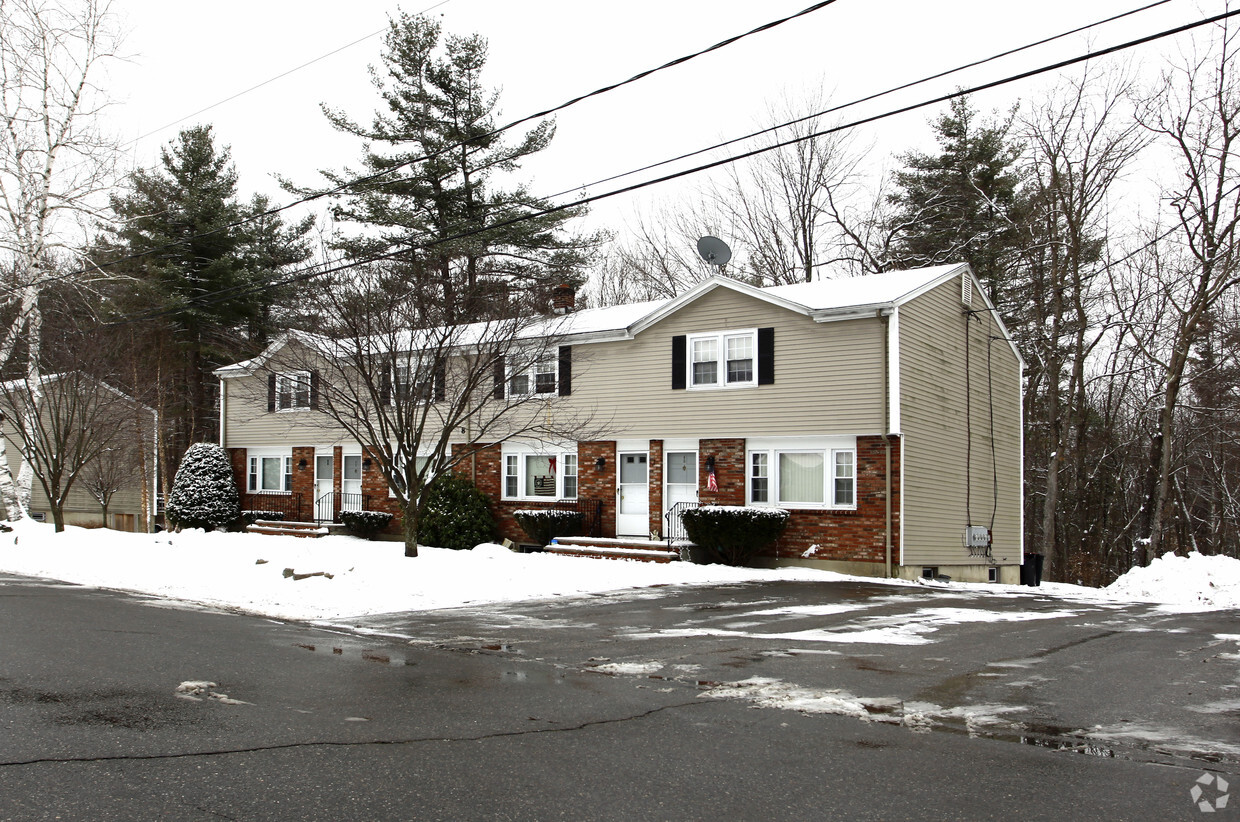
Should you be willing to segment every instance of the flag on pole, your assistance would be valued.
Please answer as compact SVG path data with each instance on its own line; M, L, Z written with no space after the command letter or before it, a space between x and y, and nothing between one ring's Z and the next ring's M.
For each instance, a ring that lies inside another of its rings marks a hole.
M715 471L713 468L708 471L707 478L707 491L717 492L718 488Z

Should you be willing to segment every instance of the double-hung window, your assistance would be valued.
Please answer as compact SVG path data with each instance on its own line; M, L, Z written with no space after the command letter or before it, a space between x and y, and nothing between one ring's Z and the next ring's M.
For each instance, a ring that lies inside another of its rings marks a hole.
M557 389L557 360L553 355L538 360L517 365L509 374L509 396L523 396L533 394L554 394Z
M504 497L511 499L576 499L578 491L578 465L576 452L563 451L542 452L523 451L519 452L504 452Z
M840 442L815 443L787 442L751 442L747 462L747 496L750 503L756 505L771 505L794 508L824 508L851 509L856 507L856 459L855 440L844 442L845 438L838 438Z
M291 492L292 468L292 454L282 455L255 455L249 457L248 490L252 493L277 492Z
M306 371L280 373L276 375L275 390L276 410L282 411L286 410L307 409L311 407L311 396L312 380L310 372Z
M719 388L752 386L757 385L756 363L757 341L757 329L743 331L688 335L689 355L688 385L692 388Z

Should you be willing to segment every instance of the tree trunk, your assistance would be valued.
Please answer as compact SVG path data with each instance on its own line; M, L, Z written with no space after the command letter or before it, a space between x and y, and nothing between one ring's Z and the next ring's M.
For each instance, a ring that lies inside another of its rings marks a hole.
M416 506L407 505L402 508L402 532L404 540L404 556L415 559L418 555L418 543L419 519Z

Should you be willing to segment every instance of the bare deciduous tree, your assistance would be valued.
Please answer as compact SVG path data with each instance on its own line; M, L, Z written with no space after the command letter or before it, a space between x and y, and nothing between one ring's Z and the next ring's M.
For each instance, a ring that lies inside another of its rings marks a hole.
M65 271L56 272L52 260L63 259L71 271L84 263L79 251L85 244L85 233L102 219L103 193L111 181L117 145L98 129L99 114L107 102L93 81L102 64L115 57L118 39L109 0L0 0L0 189L0 254L7 258L12 275L0 297L6 320L0 332L0 367L8 364L19 348L25 356L25 374L33 386L39 383L42 337L40 298L50 281L65 278ZM22 513L6 460L0 452L0 496L11 519ZM28 495L28 479L22 482Z
M272 391L305 392L305 399L324 428L360 444L386 482L393 503L401 515L406 557L417 557L419 522L427 504L430 479L474 458L485 447L517 437L549 441L597 439L593 411L575 412L565 401L570 396L572 373L580 373L586 358L560 342L572 316L529 317L518 304L493 304L488 316L465 325L428 324L430 317L448 318L453 312L399 277L361 277L324 286L319 303L325 307L325 336L297 335L262 367ZM290 373L305 375L301 384L283 383Z

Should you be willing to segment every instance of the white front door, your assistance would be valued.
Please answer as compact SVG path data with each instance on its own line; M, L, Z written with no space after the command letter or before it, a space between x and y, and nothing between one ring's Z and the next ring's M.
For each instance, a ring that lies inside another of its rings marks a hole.
M315 461L315 518L319 521L331 521L334 516L334 478L333 457L331 453L326 454L316 454Z
M649 533L649 488L648 457L647 453L622 453L617 454L619 469L618 484L617 535L647 537Z
M685 538L680 521L680 514L684 510L675 508L676 504L683 502L696 504L698 500L698 478L697 463L698 455L696 451L666 452L665 459L664 523L669 532L665 536L680 539Z
M341 499L341 510L350 511L357 511L362 510L362 483L361 479L362 465L362 458L360 454L344 455L342 462Z

